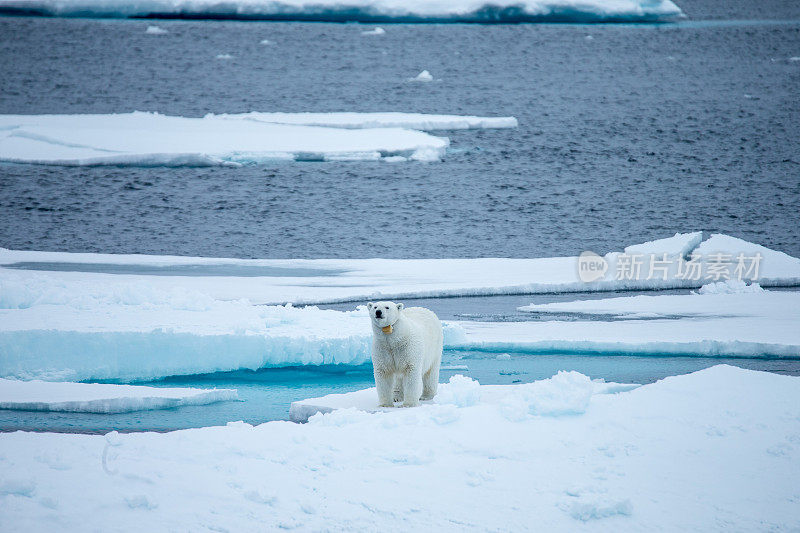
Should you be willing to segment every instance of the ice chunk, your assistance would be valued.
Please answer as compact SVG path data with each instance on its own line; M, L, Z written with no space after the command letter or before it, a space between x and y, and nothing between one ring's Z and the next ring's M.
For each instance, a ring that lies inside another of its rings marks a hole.
M753 283L749 284L740 280L730 279L725 281L715 282L704 285L698 290L698 294L726 294L749 293L757 293L765 291L758 283Z
M227 389L167 388L110 384L98 384L63 382L23 381L0 379L0 409L43 411L100 413L121 413L144 410L171 408L189 405L201 405L237 399L237 390Z
M229 54L225 53L226 54L218 54L216 57L216 59L227 60L233 59L233 56Z
M169 32L165 29L161 28L157 26L149 25L146 30L145 34L156 35L161 35L166 34Z
M613 22L660 21L682 16L681 10L670 0L452 0L445 2L433 2L425 0L283 0L266 2L257 0L233 0L223 3L213 0L150 0L146 2L98 0L0 0L0 9L6 12L58 16L136 17L159 15L171 17L211 18L324 21L344 22L348 21L369 22L468 22L491 23L536 22Z
M274 42L267 39L264 39L260 41L260 44L265 45L270 45L274 44Z
M351 129L268 123L256 120L233 120L221 117L187 118L136 112L127 114L101 115L0 115L0 161L28 163L73 165L198 166L256 164L271 160L312 160L331 161L375 159L399 155L430 160L442 158L449 140L413 130L397 128ZM228 59L224 53L220 58Z
M384 29L381 27L377 27L372 30L362 31L362 35L382 35L386 33Z
M409 81L420 82L430 82L434 80L433 76L427 70L423 70L416 76L412 78L409 78Z

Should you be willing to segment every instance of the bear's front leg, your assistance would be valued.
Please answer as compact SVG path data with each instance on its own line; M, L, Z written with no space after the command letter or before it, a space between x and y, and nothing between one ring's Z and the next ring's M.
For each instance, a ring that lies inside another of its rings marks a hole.
M393 397L394 374L383 369L375 368L374 374L380 407L394 407Z
M394 377L393 394L393 402L397 403L403 401L403 373L396 373Z
M412 367L403 373L403 407L413 407L419 405L419 401L423 391L423 383L421 369L417 367Z

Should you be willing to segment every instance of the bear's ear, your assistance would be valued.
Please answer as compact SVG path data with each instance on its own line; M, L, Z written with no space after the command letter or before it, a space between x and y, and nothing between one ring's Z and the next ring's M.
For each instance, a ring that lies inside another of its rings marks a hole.
M370 311L374 306L375 305L371 302L368 302L367 306Z
M402 310L404 308L404 304L402 303L398 303L397 306L398 311Z

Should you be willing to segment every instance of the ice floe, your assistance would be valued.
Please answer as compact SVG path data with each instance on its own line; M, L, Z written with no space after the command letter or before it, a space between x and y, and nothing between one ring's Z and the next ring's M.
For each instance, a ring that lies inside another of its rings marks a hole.
M37 14L51 16L137 17L148 16L247 19L323 21L396 22L471 22L494 23L533 22L628 22L665 20L681 16L681 11L671 0L492 0L449 0L445 2L432 2L428 0L282 0L276 1L254 0L233 0L223 3L216 0L149 0L145 2L98 0L0 0L0 8L9 13Z
M577 258L412 260L251 260L17 251L0 249L0 377L49 380L147 380L166 376L281 366L337 364L357 365L369 362L371 333L363 306L349 312L259 304L291 301L363 301L423 296L536 293L629 288L627 280L600 285L578 281ZM548 351L748 357L800 357L800 293L765 291L743 281L744 289L732 281L719 288L712 279L676 284L699 289L702 294L647 296L533 306L525 309L553 320L515 323L458 321L445 323L445 347L500 352L544 352ZM800 277L800 261L768 249L723 236L710 237L714 251L723 245L763 254L763 272L778 276L758 279L764 285L795 284ZM663 243L663 249L680 257L698 239L681 233ZM607 320L585 319L562 321L554 313L609 315ZM672 282L645 280L638 288L660 288Z
M157 26L151 25L149 25L146 30L145 32L146 34L155 35L161 35L166 34L169 32L167 30Z
M372 413L350 408L312 416L306 424L272 422L253 427L244 423L166 433L109 434L105 436L15 432L0 434L0 495L5 529L20 531L41 529L42 521L57 523L60 531L102 530L112 523L117 531L162 530L248 530L290 528L301 530L392 530L402 515L402 529L467 530L526 530L534 526L549 531L667 531L792 530L797 524L798 479L800 378L718 366L692 374L674 377L616 394L589 394L588 378L573 373L529 385L505 385L496 403L484 386L478 386L478 402L448 403Z
M201 405L237 399L237 391L228 389L165 388L114 384L99 384L64 382L24 381L0 379L0 409L15 410L100 413L106 414L179 407L190 405Z
M390 127L356 129L270 123L258 120L235 120L230 117L185 118L149 113L135 112L126 114L98 115L0 115L0 161L66 165L197 166L254 164L277 160L353 161L358 160L377 160L389 156L402 156L412 160L431 161L441 159L449 143L448 139L409 129ZM224 53L219 59L229 59Z
M688 233L657 241L665 252L653 254L659 262L666 253L667 273L649 271L650 254L630 255L618 252L596 257L605 262L607 270L600 281L584 282L579 275L579 257L519 259L495 258L463 259L387 259L255 260L161 256L98 254L0 250L0 283L8 284L0 296L1 303L5 294L26 294L28 299L53 291L76 295L128 291L130 283L145 282L153 291L168 292L179 288L204 294L219 300L247 299L256 304L299 304L421 297L462 296L682 288L696 288L718 281L708 262L721 253L731 260L726 271L734 278L739 253L747 257L747 267L753 258L760 257L756 282L763 287L800 285L800 259L733 237L713 235L697 247L696 276L679 275L678 268L689 243L697 242L697 233ZM638 276L629 276L618 268L622 256L641 260ZM646 250L655 250L655 245L648 242ZM640 251L636 245L627 251ZM745 282L752 280L742 272Z

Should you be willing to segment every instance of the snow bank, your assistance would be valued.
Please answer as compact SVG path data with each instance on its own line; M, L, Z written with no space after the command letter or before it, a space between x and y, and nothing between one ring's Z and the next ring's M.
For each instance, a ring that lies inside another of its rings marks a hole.
M165 388L109 384L97 384L62 382L22 381L0 379L0 409L44 411L100 413L122 413L136 411L171 408L192 405L201 405L237 399L237 391L228 389Z
M355 129L370 128L403 128L427 131L445 130L516 128L519 125L515 117L489 117L390 112L374 113L335 112L327 113L274 113L252 112L242 114L207 115L207 118L216 118L228 120L241 120L270 123Z
M580 407L565 413L534 414L529 410L533 399L547 396L543 390L518 403L512 399L524 395L524 386L506 386L501 394L513 401L506 405L481 398L475 405L436 404L373 414L349 408L312 416L307 424L272 422L255 427L239 422L227 426L164 433L109 434L105 436L21 432L0 434L0 492L5 530L29 531L54 523L62 531L103 530L111 524L119 531L164 530L217 530L242 531L279 529L364 531L401 529L446 531L527 530L533 525L544 531L744 531L797 529L800 467L799 422L800 378L719 366L688 375L673 377L618 394L593 394L584 402L585 378L551 379L549 392Z
M434 400L421 402L425 405L451 405L462 408L480 404L497 406L502 409L504 416L518 420L531 415L556 416L567 414L579 414L585 412L592 394L609 394L631 390L641 385L635 384L608 383L601 380L593 381L578 372L560 372L551 378L521 385L480 385L477 381L462 375L452 376L448 383L441 384ZM318 413L328 413L338 410L354 409L371 413L392 411L402 407L399 402L394 409L379 406L375 387L348 393L334 394L292 402L289 413L290 419L295 422L307 422L310 417Z
M671 0L492 0L449 0L445 2L432 2L428 0L295 0L266 1L262 0L237 0L221 3L216 0L149 0L138 2L125 2L105 0L0 0L0 8L7 12L56 16L132 17L157 16L197 18L202 17L216 18L280 20L385 22L470 22L493 23L534 22L628 22L665 20L681 16L681 11Z
M404 157L414 160L429 161L441 159L449 142L447 138L436 137L419 131L399 128L377 128L353 129L269 123L256 120L236 120L212 116L201 118L172 117L153 113L134 112L127 114L97 115L0 115L0 161L46 164L73 165L192 166L256 164L271 160L332 161L378 160L384 157ZM229 54L220 54L218 58L229 59Z

